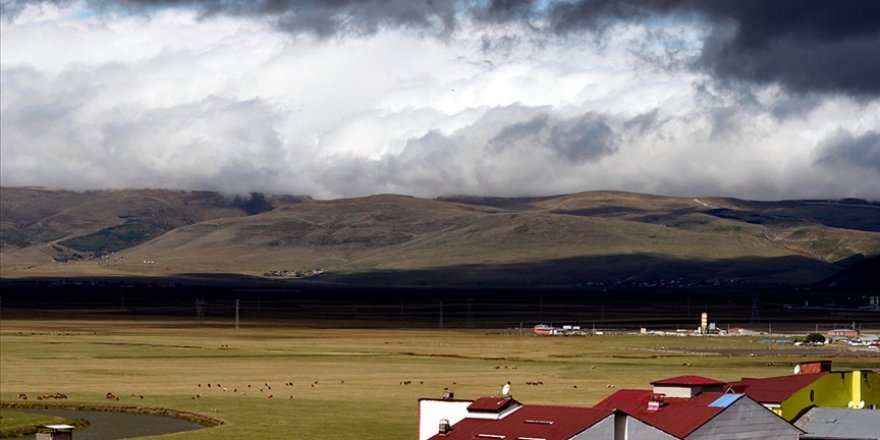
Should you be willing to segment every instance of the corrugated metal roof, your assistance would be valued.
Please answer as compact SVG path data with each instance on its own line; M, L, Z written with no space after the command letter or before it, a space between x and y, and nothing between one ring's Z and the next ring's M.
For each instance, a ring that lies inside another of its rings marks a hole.
M699 376L687 375L683 375L651 382L652 385L686 385L690 386L709 385L724 385L725 382L709 378Z
M467 411L484 412L498 412L503 410L514 404L520 404L511 397L507 396L505 397L481 397L473 401L471 405L467 407Z
M795 422L796 426L808 432L800 437L804 439L868 439L875 440L880 439L880 411L872 410L832 409L828 408L812 408Z
M566 440L587 429L611 415L614 411L588 408L536 405L524 405L500 420L466 418L452 426L451 430L445 434L436 434L430 440L462 440L485 439L508 440L527 439Z
M595 408L611 410L617 409L629 415L676 437L683 438L722 412L727 408L710 405L726 394L717 392L705 392L691 398L664 397L663 401L665 405L655 412L648 409L648 403L655 394L650 390L620 390L597 404ZM734 401L743 395L730 395L738 397Z
M758 379L746 378L740 381L728 383L728 388L736 392L744 393L753 399L761 403L780 403L798 391L806 387L810 384L826 374L828 372L820 372L819 373L792 375Z

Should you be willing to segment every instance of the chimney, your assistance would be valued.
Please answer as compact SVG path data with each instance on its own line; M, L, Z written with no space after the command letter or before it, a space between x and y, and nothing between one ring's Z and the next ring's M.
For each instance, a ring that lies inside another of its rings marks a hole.
M648 403L647 410L653 412L660 411L661 408L666 405L665 398L665 394L657 393L653 393Z
M447 434L451 431L451 427L448 419L440 419L439 424L438 430L439 434Z
M831 372L831 364L832 364L830 360L821 360L819 361L814 361L802 362L798 364L797 369L795 374L809 374L825 372Z

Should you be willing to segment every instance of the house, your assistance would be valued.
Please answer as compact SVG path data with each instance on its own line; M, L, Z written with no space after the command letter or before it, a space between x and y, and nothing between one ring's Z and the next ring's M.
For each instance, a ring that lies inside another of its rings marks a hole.
M873 371L831 371L831 361L812 361L799 364L795 369L797 373L792 375L764 378L744 378L739 381L728 383L726 391L732 393L743 393L763 405L788 421L793 421L812 407L831 408L867 408L872 409L880 407L880 375Z
M801 362L793 375L765 378L748 378L728 383L699 376L677 376L652 382L652 389L626 389L617 391L591 408L566 406L522 404L507 394L510 386L505 386L501 396L483 397L473 400L455 400L447 389L443 399L419 399L419 440L582 440L591 439L624 440L721 439L726 438L796 440L802 435L804 439L879 439L880 427L876 409L880 404L880 375L873 371L832 371L830 361ZM819 409L839 409L846 412L824 412ZM838 420L852 420L852 427ZM860 426L868 426L867 435L861 430Z
M36 440L72 440L75 427L71 425L61 424L57 424L53 425L42 425L37 428Z
M697 376L681 376L654 382L654 388L650 390L619 390L592 408L563 406L522 404L510 396L482 397L472 401L420 399L420 440L588 440L651 440L741 438L782 440L787 439L796 440L802 431L745 395L724 393L724 382Z
M765 408L746 395L720 392L724 384L714 380L695 376L680 376L655 382L653 390L620 390L598 403L596 409L614 410L623 415L617 419L616 433L630 440L648 439L653 440L738 438L761 439L788 439L797 440L802 431ZM703 391L708 387L713 391Z
M523 405L509 396L482 397L468 403L463 414L461 413L462 401L442 401L427 399L420 399L420 440L471 440L475 439L502 440L532 440L536 439L559 440L614 439L614 411L575 407L540 405Z
M651 382L655 393L664 394L670 397L693 397L704 391L719 392L724 392L725 382L698 376L687 375L664 379Z

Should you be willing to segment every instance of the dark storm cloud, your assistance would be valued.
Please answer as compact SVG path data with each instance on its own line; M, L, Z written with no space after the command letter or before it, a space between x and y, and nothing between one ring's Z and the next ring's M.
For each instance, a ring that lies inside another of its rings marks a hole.
M309 33L326 38L340 33L357 35L372 34L383 28L401 28L446 35L459 25L463 17L490 24L507 23L526 25L535 31L560 36L581 32L602 32L621 22L650 22L657 19L674 19L705 28L708 32L701 51L692 62L692 67L708 73L721 83L778 84L793 92L830 92L870 98L880 94L880 2L873 0L746 0L724 1L687 0L588 0L536 2L528 0L280 0L90 0L89 4L98 11L148 12L171 7L192 9L204 16L223 14L267 19L289 33ZM13 16L29 3L71 4L72 0L4 0L1 5L5 16ZM668 67L680 64L677 47L670 47L671 51L657 60Z
M711 31L694 66L711 73L717 80L766 84L776 83L796 92L839 92L854 96L877 96L880 92L880 35L880 1L860 0L842 2L821 0L747 0L725 1L683 0L582 0L553 4L549 12L553 31L561 34L583 30L599 31L621 20L648 20L653 18L675 16L680 18L705 20Z
M589 112L578 117L570 118L555 118L546 113L537 116L528 121L511 124L503 129L488 141L488 148L498 150L518 145L530 146L532 148L547 148L552 150L560 157L568 161L578 163L597 159L615 151L613 132L602 116Z
M348 34L372 34L384 27L426 30L443 33L455 28L457 0L437 0L421 1L399 0L178 0L92 0L86 2L94 9L100 11L130 13L148 13L167 8L192 9L202 16L223 15L242 16L267 19L283 30L292 33L309 33L322 37L343 33ZM9 0L2 3L3 15L14 16L28 4L56 4L62 6L73 4L73 0Z
M880 176L880 132L872 130L857 136L845 131L841 131L825 141L821 149L822 154L818 162L821 165L837 167L854 167L872 171Z

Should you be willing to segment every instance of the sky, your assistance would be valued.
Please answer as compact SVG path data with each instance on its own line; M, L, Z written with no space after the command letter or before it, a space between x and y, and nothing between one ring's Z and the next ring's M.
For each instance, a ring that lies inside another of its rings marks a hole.
M809 0L255 0L129 0L39 1L0 0L0 185L72 189L156 188L300 194L329 199L391 192L426 197L450 195L533 196L596 190L618 190L681 196L727 196L751 199L846 198L880 199L880 2Z

